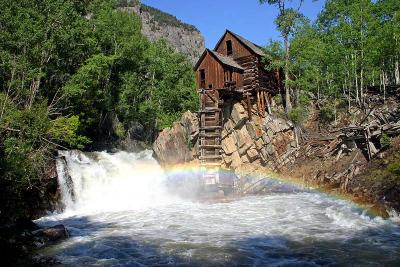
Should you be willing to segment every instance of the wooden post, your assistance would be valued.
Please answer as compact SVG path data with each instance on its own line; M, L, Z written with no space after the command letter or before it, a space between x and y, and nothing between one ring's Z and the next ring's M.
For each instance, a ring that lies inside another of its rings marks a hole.
M260 98L261 100L260 96L260 92L257 88L257 111L259 116L261 116L261 107Z
M264 118L265 114L265 94L264 90L262 91L261 92L261 97L262 115Z
M252 118L251 109L251 102L249 93L248 92L246 93L247 99L247 108L249 120L253 119Z
M272 114L271 108L269 100L269 93L266 93L265 95L265 99L267 107L268 114Z

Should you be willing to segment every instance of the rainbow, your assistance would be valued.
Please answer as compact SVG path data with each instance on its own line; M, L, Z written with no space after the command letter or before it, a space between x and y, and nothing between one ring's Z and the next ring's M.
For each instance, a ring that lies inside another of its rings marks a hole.
M361 210L365 210L369 216L374 217L379 216L387 218L391 212L388 213L382 206L372 204L372 203L367 200L358 198L352 194L340 192L337 190L318 185L306 179L302 179L277 173L262 167L256 168L249 164L248 165L244 165L235 170L221 168L220 172L224 175L233 177L237 176L240 177L245 176L255 181L265 179L272 181L289 185L300 189L309 190L317 193L324 194L332 198L349 202L353 204ZM169 177L201 177L201 170L198 163L187 163L185 164L181 164L166 166L163 167L165 175Z

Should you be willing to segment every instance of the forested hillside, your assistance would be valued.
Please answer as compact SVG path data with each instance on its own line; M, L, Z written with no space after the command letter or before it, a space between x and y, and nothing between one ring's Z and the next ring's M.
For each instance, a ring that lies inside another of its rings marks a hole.
M113 0L101 1L48 0L42 1L6 0L1 3L0 18L0 152L1 221L12 219L34 204L32 200L39 193L49 164L54 157L57 149L90 148L96 143L128 136L150 143L159 130L171 124L184 111L197 108L197 100L194 88L194 77L190 64L184 56L176 53L163 42L150 43L140 32L140 20L135 14L119 10Z
M301 14L301 10L288 9L284 15L280 15L276 21L278 27L283 33L288 35L289 48L286 52L282 43L277 41L271 41L267 49L270 55L268 61L273 63L270 67L283 67L290 73L286 79L286 85L290 88L291 104L296 108L289 114L292 119L299 120L303 116L308 104L305 92L311 92L318 100L325 100L325 112L328 120L333 120L337 107L346 107L349 112L353 106L364 108L368 106L369 99L365 96L368 89L379 92L383 103L390 88L400 85L399 58L400 52L400 2L396 0L380 0L376 1L366 0L347 1L343 0L328 0L315 22L309 20ZM274 4L288 2L283 0L277 1L259 1ZM288 65L285 65L285 55L289 50Z

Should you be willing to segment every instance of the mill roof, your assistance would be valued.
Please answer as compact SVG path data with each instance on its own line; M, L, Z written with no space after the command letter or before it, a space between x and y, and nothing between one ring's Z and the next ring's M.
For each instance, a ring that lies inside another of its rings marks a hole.
M215 48L215 50L217 49L220 44L227 33L229 33L239 40L241 43L249 49L256 54L260 56L265 56L265 54L260 46L257 45L243 37L237 34L230 31L231 30L226 30L224 34L218 42Z
M197 69L203 60L208 51L214 58L222 64L226 66L232 67L241 70L245 70L240 65L231 58L223 55L215 51L209 50L211 49L206 49L195 66L194 68Z

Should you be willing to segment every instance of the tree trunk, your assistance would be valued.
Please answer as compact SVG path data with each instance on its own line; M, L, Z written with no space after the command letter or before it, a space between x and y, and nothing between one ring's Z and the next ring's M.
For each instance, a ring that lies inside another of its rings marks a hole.
M361 105L363 109L365 104L364 89L364 77L363 79L364 73L364 68L363 63L364 53L362 49L361 54L361 62L360 79L360 88L361 104Z
M386 99L386 74L384 70L382 75L383 79L383 101L385 105Z
M295 106L298 107L299 107L300 103L300 99L299 101L300 95L300 89L296 87L294 93L295 91Z
M346 90L347 90L348 106L348 111L350 114L351 108L351 96L350 89L347 85L347 78L345 77L344 85L345 89Z
M396 53L395 58L395 68L394 72L395 76L395 81L396 85L400 85L400 77L399 62L399 58L398 53ZM394 37L395 41L396 47L398 47L398 40L396 36Z
M356 97L356 103L360 104L359 92L358 87L358 78L356 64L356 57L355 53L354 55L352 54L353 63L354 69L355 85Z
M285 55L285 111L287 115L288 115L292 107L290 97L290 89L288 84L289 78L289 59L290 53L289 42L289 38L288 34L286 34L284 35Z

